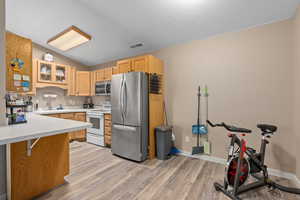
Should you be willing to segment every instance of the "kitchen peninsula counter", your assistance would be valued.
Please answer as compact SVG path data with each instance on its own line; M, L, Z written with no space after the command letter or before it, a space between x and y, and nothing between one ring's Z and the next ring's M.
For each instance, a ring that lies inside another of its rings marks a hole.
M76 121L49 117L31 113L27 115L27 123L0 127L0 144L2 145L6 144L7 154L7 199L22 200L32 199L52 189L57 186L65 183L64 177L68 175L70 167L69 154L69 132L82 130L91 127L90 123Z
M49 136L80 130L85 129L91 127L90 123L81 122L77 121L54 118L44 116L37 114L31 113L27 115L27 123L21 124L4 126L0 126L0 145L13 143Z

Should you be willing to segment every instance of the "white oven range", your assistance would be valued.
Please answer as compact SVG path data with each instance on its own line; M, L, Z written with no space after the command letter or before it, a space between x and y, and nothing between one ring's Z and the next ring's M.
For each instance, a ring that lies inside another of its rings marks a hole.
M92 125L92 127L87 129L87 142L90 143L102 146L104 146L104 113L99 110L91 110L87 112L87 122L90 122Z

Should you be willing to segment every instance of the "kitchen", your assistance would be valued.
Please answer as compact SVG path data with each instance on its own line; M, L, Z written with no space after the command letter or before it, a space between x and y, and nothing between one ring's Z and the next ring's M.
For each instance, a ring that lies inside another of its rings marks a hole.
M233 0L226 2L200 0L108 1L85 0L43 1L0 0L0 62L0 94L3 98L0 102L0 200L55 199L227 199L215 186L215 182L223 183L224 173L233 159L226 159L229 140L222 130L209 127L207 120L228 122L258 131L256 124L263 122L279 126L266 155L270 177L285 186L300 188L300 161L297 149L299 138L297 129L299 101L298 64L300 13L298 0L278 1L260 1L244 2ZM299 195L283 192L277 188L277 196L266 188L242 194L242 199L298 199ZM260 133L247 135L247 147L253 144L257 148L260 143ZM224 184L230 182L225 178Z
M116 66L90 71L78 70L75 66L53 62L61 58L63 62L69 60L60 55L54 56L48 52L49 50L32 43L30 39L24 38L12 33L6 32L7 66L11 65L10 61L18 54L18 59L31 64L23 68L23 74L12 68L8 68L7 75L7 107L7 116L18 115L14 118L7 117L10 125L22 123L22 118L18 116L23 114L18 109L25 101L27 113L24 117L24 123L27 115L36 114L49 117L91 123L90 128L73 131L68 131L69 143L84 142L102 147L112 148L112 153L128 159L141 162L146 160L149 154L150 159L155 158L155 147L154 130L156 126L163 124L163 97L161 84L163 76L163 62L151 55L145 55L117 61ZM11 199L28 198L34 197L54 187L52 185L33 192L29 189L37 185L27 184L28 188L21 191L16 189L18 185L28 180L19 178L19 184L11 182L11 190L8 195ZM32 151L42 137L35 140L29 140ZM26 82L32 80L31 87L27 88L17 82ZM8 181L13 181L17 172L12 171ZM11 147L7 146L7 151L15 152L14 142ZM29 160L34 154L28 153L29 165L37 165ZM35 176L32 170L23 176ZM10 155L12 161L19 162L14 155ZM36 54L40 54L43 58L37 59ZM149 133L149 152L148 149L148 131ZM71 29L77 30L78 28L72 26ZM120 137L116 134L124 132ZM25 74L31 69L31 74ZM12 162L7 166L13 166ZM115 145L112 145L113 140Z

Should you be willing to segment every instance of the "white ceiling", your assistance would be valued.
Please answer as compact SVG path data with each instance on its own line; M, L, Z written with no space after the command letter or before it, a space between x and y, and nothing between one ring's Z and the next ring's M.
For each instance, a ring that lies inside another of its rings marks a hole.
M121 58L152 51L175 44L187 41L201 39L214 35L226 32L239 30L245 28L264 24L289 18L293 15L296 9L299 4L299 0L6 0L7 4L7 15L6 20L7 30L24 36L30 38L35 42L82 63L86 65L94 65ZM93 36L92 41L79 47L66 52L62 52L52 48L46 44L47 40L72 25L74 25ZM140 42L144 43L143 47L132 49L128 46Z

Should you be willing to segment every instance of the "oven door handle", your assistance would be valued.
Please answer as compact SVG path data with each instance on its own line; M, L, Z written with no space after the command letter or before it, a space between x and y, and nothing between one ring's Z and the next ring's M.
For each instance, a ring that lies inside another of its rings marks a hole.
M103 114L102 113L100 114L87 114L87 117L86 117L88 120L89 122L90 118L95 118L99 119L103 118Z

